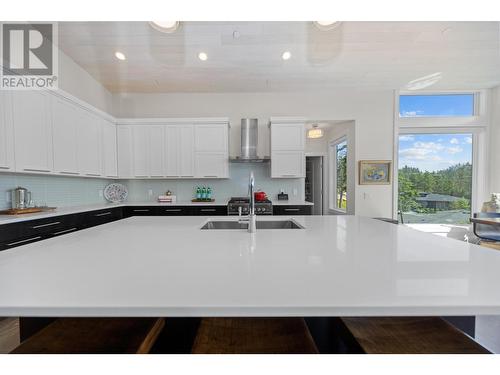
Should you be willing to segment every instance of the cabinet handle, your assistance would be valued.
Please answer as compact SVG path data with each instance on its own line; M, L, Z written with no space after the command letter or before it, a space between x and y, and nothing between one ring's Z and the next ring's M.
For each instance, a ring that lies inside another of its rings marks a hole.
M75 175L79 175L79 172L72 172L64 171L60 171L58 172L62 174Z
M216 178L219 176L215 175L206 175L202 177L206 178Z
M283 174L280 176L285 177L296 177L296 175L292 174Z
M53 233L53 235L57 235L73 231L77 229L78 228L71 228L69 229L68 229L60 231Z
M179 176L182 177L194 177L194 175L181 175L183 176Z
M215 209L200 209L201 212L214 212L217 210Z
M91 176L101 176L101 174L91 173L87 173L84 175Z
M45 227L59 224L61 223L58 221L55 222L44 224L37 225L32 227L32 229L36 229Z
M285 208L284 211L300 211L300 209L298 208Z
M167 209L164 211L169 212L180 212L183 210L181 209Z
M149 212L149 209L133 209L133 212Z
M50 172L50 170L48 169L44 169L28 168L23 168L23 170L27 171L42 172Z
M32 241L43 238L40 236L36 236L38 237L34 237L27 239L18 241L10 243L7 243L6 246L12 246L24 243L31 241Z
M104 213L100 213L93 215L96 217L104 216L112 214L112 212L102 212Z

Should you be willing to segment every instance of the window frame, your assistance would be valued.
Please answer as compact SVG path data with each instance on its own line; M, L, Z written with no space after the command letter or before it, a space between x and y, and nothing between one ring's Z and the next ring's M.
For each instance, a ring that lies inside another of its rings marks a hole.
M398 181L399 159L399 135L415 133L448 133L459 132L472 134L473 140L473 171L471 212L476 212L481 208L482 202L486 200L488 196L489 181L488 172L488 158L489 146L488 142L489 122L489 90L456 90L434 91L425 90L411 91L402 91L394 90L394 104L393 175L392 193L393 197L393 219L398 219L398 194L399 190ZM452 94L450 93L475 94L475 116L437 117L399 117L399 95L429 95Z
M329 163L331 170L330 176L331 176L329 187L329 210L336 213L347 214L348 201L347 194L346 197L346 208L344 209L336 206L337 198L337 146L345 141L347 149L346 154L346 158L349 159L349 144L347 135L344 135L329 142ZM346 168L347 166L348 160L346 161ZM347 179L347 173L346 176Z

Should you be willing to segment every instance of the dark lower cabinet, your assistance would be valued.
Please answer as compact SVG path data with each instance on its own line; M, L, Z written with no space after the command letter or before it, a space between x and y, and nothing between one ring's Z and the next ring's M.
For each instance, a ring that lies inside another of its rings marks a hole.
M273 206L273 215L312 215L312 206L308 205L286 205L282 206Z
M227 215L227 206L214 206L210 205L212 206L192 206L190 215L195 216L223 216Z

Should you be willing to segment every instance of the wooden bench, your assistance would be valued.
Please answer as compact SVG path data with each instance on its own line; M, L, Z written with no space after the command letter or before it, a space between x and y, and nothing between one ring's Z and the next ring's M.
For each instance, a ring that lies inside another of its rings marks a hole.
M317 354L318 350L303 318L203 318L192 348L192 353L197 354Z
M144 354L149 352L165 324L163 318L59 318L23 342L10 353L17 354Z
M344 326L339 328L348 336L347 340L354 340L363 353L372 354L486 354L490 352L468 336L444 320L438 317L402 317L360 318L341 318L340 322Z

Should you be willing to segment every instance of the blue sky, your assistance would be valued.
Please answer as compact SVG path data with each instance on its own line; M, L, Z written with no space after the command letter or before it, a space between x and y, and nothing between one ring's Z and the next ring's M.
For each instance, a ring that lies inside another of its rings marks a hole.
M444 95L400 95L400 116L405 117L430 116L469 116L473 115L474 97L472 94L448 94Z
M416 167L424 171L435 171L447 168L458 163L472 163L472 134L414 134L412 135L400 135L399 140L399 167L407 166Z

